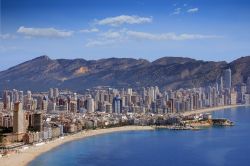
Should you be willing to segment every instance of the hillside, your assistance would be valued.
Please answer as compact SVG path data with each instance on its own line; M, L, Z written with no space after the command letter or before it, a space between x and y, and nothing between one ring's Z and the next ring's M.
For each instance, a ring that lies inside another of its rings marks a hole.
M202 61L188 58L176 57L164 57L152 62L143 59L121 58L113 58L94 60L75 59L71 60L67 59L51 59L47 56L41 56L13 67L7 70L0 72L0 91L5 88L38 91L44 91L51 87L55 87L71 89L76 91L97 86L131 87L150 86L154 86L156 85L162 88L198 87L214 83L224 69L230 67L232 70L234 85L246 80L250 73L250 57L242 57L230 63L222 62Z

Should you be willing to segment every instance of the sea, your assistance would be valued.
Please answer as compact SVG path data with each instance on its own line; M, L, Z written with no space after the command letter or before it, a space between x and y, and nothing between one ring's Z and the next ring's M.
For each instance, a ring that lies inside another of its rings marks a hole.
M213 118L227 118L234 122L236 126L230 127L215 127L194 131L189 130L183 131L178 131L163 129L148 131L131 131L111 133L87 138L66 143L51 150L39 156L30 163L29 166L250 166L250 107L240 107L236 108L231 108L212 112Z

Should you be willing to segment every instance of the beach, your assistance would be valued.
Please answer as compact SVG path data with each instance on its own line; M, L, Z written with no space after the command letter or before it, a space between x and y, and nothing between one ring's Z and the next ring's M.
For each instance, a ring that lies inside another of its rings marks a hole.
M12 154L8 156L5 156L1 158L0 159L1 166L26 166L34 159L40 155L50 150L67 142L73 141L75 140L82 139L93 136L110 133L115 132L129 131L148 130L153 130L154 128L150 126L126 126L122 127L119 127L103 129L92 130L82 131L76 134L63 137L64 138L59 138L55 140L42 144L41 143L33 146L30 146L21 152L20 153Z
M9 156L5 156L1 158L0 159L1 166L26 166L33 160L40 155L46 152L51 150L56 147L68 142L93 136L110 133L115 132L129 131L148 130L154 130L155 128L151 126L124 126L122 127L117 127L104 129L88 130L84 130L78 133L59 138L55 140L49 141L50 142L39 143L35 145L27 146L28 147L22 149L19 153L11 154ZM228 106L224 106L209 108L192 111L182 113L182 115L186 116L194 114L208 113L210 112L231 108L235 108L240 107L246 105L230 105Z
M244 106L248 106L246 105L229 105L225 106L221 106L209 108L200 109L192 111L188 111L188 112L181 113L181 115L186 116L192 115L195 114L199 114L212 112L225 109L231 108L235 108Z

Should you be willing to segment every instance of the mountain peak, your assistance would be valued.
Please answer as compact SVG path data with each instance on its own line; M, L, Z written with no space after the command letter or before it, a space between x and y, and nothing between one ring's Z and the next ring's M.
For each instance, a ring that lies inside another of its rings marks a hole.
M196 60L191 58L183 57L163 57L161 58L160 58L152 62L153 64L160 65L167 65L175 63L182 64L186 63L187 62L194 62L198 60Z
M79 90L85 89L97 86L104 86L108 85L116 87L129 87L136 88L140 87L153 86L157 85L161 88L169 88L174 89L182 87L183 88L191 88L209 85L215 82L219 75L228 65L232 70L232 74L233 86L244 81L249 77L250 69L250 57L242 57L230 63L224 62L203 61L182 57L163 57L151 63L146 60L141 60L130 58L112 58L96 60L72 59L74 60L62 59L50 59L48 56L44 55L36 58L13 67L7 70L0 72L0 90L6 80L11 80L8 85L10 89L17 89L39 91L44 91L51 87L56 87L64 89Z
M48 57L50 56L45 55L41 55L43 56L40 56L32 60L52 60Z

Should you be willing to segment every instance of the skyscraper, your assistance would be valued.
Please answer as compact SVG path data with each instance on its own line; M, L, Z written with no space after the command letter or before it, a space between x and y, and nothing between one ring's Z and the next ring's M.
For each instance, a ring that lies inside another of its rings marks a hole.
M219 89L221 92L224 88L223 77L220 77L220 84Z
M112 105L113 113L122 113L122 100L119 96L115 96L117 97L114 97Z
M231 89L232 82L231 75L231 69L230 68L225 70L224 71L223 75L224 81L224 88L229 89Z
M95 111L94 108L95 108L94 105L95 107L94 103L94 99L90 97L87 99L87 108L88 112L94 112Z
M12 106L11 101L11 93L9 91L5 90L3 95L4 109L10 110L11 108L11 104Z
M16 102L14 105L14 109L13 124L13 132L18 134L26 132L24 130L24 113L22 107L23 109L22 103L20 102Z
M247 93L250 94L250 77L248 77L247 82Z
M19 91L19 101L22 102L23 102L23 91Z
M27 99L30 100L32 99L32 95L31 91L27 91Z
M53 90L53 88L50 88L49 91L49 97L50 99L54 97Z
M59 89L57 88L55 88L53 94L53 96L57 98L58 96L59 98Z
M130 95L134 94L133 93L132 88L128 88L127 90L127 94Z
M19 98L19 92L15 89L13 89L13 102L17 102L20 101Z
M35 131L41 132L42 130L42 123L43 125L42 120L42 113L38 112L37 112L33 114L33 126Z

